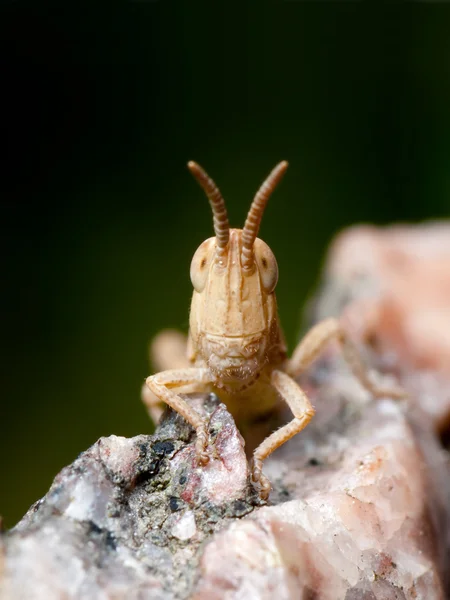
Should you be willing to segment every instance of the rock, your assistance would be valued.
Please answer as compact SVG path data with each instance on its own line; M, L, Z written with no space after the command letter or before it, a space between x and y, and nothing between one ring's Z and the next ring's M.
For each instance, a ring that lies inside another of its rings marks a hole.
M382 228L359 226L348 229L338 236L331 249L325 272L323 292L314 304L313 320L319 320L327 316L344 316L354 336L376 348L378 367L396 371L400 375L404 372L403 385L411 389L420 406L434 421L438 429L443 430L450 425L450 378L448 374L450 359L450 223L436 222L414 226L398 225Z
M353 389L352 381L343 379L339 388L329 384L314 400L319 413L316 426L275 455L266 470L274 485L277 505L260 508L247 519L234 524L216 537L206 548L201 561L201 576L194 599L280 598L361 599L445 599L443 578L448 566L444 532L448 531L448 479L443 486L444 472L448 473L448 464L431 431L418 437L400 405L388 399L375 403L368 399L362 404L359 390Z
M399 376L412 398L399 402L386 397L375 402L353 377L335 347L331 347L300 381L318 411L311 424L265 462L265 471L274 485L268 505L263 504L251 486L243 441L225 407L213 396L190 395L190 401L210 415L210 431L217 449L207 467L198 468L194 460L194 432L181 418L168 410L155 436L102 438L57 476L47 495L33 506L16 527L0 536L0 597L10 600L96 599L117 598L137 599L280 600L445 600L449 590L448 571L450 539L450 463L435 431L445 422L446 408L436 409L450 379L431 344L426 345L427 328L410 326L429 306L445 305L430 269L414 261L444 262L445 236L432 235L428 227L400 231L368 228L350 231L336 242L328 265L322 293L313 304L313 319L341 312L355 337L371 343L366 357L382 371L383 380ZM427 288L410 301L403 298L406 282L396 278L391 258L382 258L390 244L400 244L408 273L427 271ZM380 316L392 301L395 306L395 320ZM445 352L447 331L443 318L439 352ZM432 327L429 333L438 344L438 329Z
M185 598L193 586L202 545L207 538L233 520L251 512L260 501L248 483L248 470L242 439L224 405L215 397L200 397L192 400L210 414L210 428L215 438L215 455L206 467L198 468L194 462L193 431L180 417L170 411L156 434L129 439L113 436L101 439L58 475L46 496L35 504L15 528L2 537L5 560L0 588L1 599L50 600L64 598L85 599L121 598L134 599Z

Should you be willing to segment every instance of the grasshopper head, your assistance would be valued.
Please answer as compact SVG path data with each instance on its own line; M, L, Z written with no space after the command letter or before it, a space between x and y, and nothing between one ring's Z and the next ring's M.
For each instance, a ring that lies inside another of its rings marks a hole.
M254 378L267 361L274 329L277 325L276 301L274 291L278 278L278 267L275 257L267 244L257 237L264 208L271 193L287 168L287 162L281 162L272 172L256 194L243 229L230 229L223 199L217 187L201 168L195 163L189 163L189 167L206 192L213 210L215 235L201 244L192 258L190 274L194 289L190 317L190 332L194 348L204 359L217 378L226 382L237 381L242 382Z

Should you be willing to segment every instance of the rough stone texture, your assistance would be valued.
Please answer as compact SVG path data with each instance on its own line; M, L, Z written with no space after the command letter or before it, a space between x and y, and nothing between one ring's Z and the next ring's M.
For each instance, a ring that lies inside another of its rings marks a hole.
M404 413L404 408L388 399L375 403L365 398L349 378L342 376L338 386L332 377L314 400L319 414L310 430L278 453L266 468L275 488L273 496L276 505L262 508L245 521L234 524L211 542L203 556L201 564L202 579L197 587L196 600L210 598L277 598L370 599L445 599L442 576L448 563L444 536L440 536L448 527L447 507L449 500L448 480L443 488L443 473L448 467L445 455L439 448L432 432L421 428L419 436Z
M404 379L403 384L412 391L419 404L441 430L450 426L450 379L448 368L450 361L450 223L432 222L416 226L396 225L388 227L359 226L348 229L338 236L331 249L325 272L323 293L314 302L313 317L316 321L328 315L343 315L354 336L376 348L379 367L397 371Z
M441 446L434 430L448 418L443 403L449 380L438 360L421 362L416 349L423 353L429 329L415 327L415 344L397 342L428 305L435 307L441 287L430 277L420 299L406 300L397 286L391 260L380 260L394 230L359 229L348 232L337 241L327 268L324 290L314 304L314 319L343 310L355 335L372 343L367 358L381 369L385 380L398 373L411 394L410 401L372 400L349 373L336 348L332 347L301 381L318 412L308 428L275 453L265 466L274 488L268 505L263 507L249 482L243 443L227 410L213 397L194 396L191 401L211 415L211 431L217 453L206 468L195 467L192 429L170 411L154 436L139 436L129 440L112 436L100 440L57 476L46 497L36 503L14 529L0 537L0 597L10 599L150 599L241 600L247 599L308 600L444 600L448 591L450 479L449 455ZM440 260L439 247L446 248L444 236L434 244L428 228L419 229L401 231L404 240L403 261L411 274L426 254L431 262ZM387 298L396 298L395 320L380 317ZM376 316L374 329L358 319L356 307ZM438 352L444 348L446 342L432 329ZM436 345L430 344L427 357L434 356ZM358 264L357 275L352 271L352 259Z
M170 413L155 435L129 439L113 436L102 438L56 477L47 495L33 506L15 528L5 536L6 562L1 598L54 600L61 598L93 599L120 598L135 599L184 598L193 586L202 542L230 521L250 513L259 501L252 488L248 486L248 470L242 439L224 405L213 396L196 399L197 408L211 413L210 430L215 441L216 455L205 468L195 468L194 462L193 432L180 416Z

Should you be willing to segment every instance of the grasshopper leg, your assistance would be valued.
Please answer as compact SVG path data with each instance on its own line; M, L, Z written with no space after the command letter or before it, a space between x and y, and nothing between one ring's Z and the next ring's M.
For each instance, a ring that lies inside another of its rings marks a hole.
M294 378L298 377L324 350L331 341L335 340L340 344L345 359L351 370L363 387L376 397L389 397L399 399L406 397L407 393L402 388L392 385L384 387L371 380L368 370L357 348L337 319L330 318L320 322L311 329L299 343L286 367L286 372Z
M162 330L152 341L149 348L150 362L155 372L164 371L174 369L181 369L188 368L190 365L187 355L187 337L180 332L173 330ZM156 425L159 421L164 409L164 402L150 390L148 386L144 383L141 392L141 397L144 404L147 408L149 415Z
M285 401L288 405L294 416L291 421L268 436L256 449L253 456L252 475L253 480L261 485L261 496L264 500L268 497L271 488L269 480L262 472L262 463L269 455L299 432L306 427L314 415L315 412L306 394L294 380L287 374L279 370L274 370L271 375L271 384Z
M208 433L207 429L208 421L204 418L183 398L172 389L192 384L206 384L211 382L211 376L209 370L205 368L192 368L169 370L158 373L147 378L146 384L150 390L159 400L164 402L186 419L196 431L197 436L196 447L199 464L205 464L209 461L209 457L207 453L208 437Z

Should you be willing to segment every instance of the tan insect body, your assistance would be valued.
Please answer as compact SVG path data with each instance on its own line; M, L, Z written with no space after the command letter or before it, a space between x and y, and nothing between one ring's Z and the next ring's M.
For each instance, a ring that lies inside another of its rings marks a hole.
M192 162L187 165L207 194L213 211L215 236L202 243L192 258L190 274L194 289L190 315L190 329L187 344L173 332L161 333L155 344L155 358L163 371L147 379L143 397L152 417L157 419L161 411L161 402L165 402L184 417L196 429L198 461L202 465L209 461L208 424L175 389L193 385L199 390L211 385L225 395L225 400L236 418L265 415L276 408L280 398L287 402L294 416L291 421L267 437L255 450L252 469L253 480L261 486L261 497L266 498L270 491L270 483L262 472L262 461L277 448L305 427L315 414L309 400L295 379L318 355L332 338L342 343L344 355L353 371L363 385L374 395L404 396L404 392L396 388L383 389L376 386L369 378L357 351L336 319L328 319L315 326L299 344L290 360L286 356L286 347L279 323L274 289L278 279L278 267L272 251L257 235L263 212L269 196L286 171L287 164L284 160L276 166L256 194L243 229L230 229L224 202L219 190L199 165ZM184 363L182 346L186 346Z

